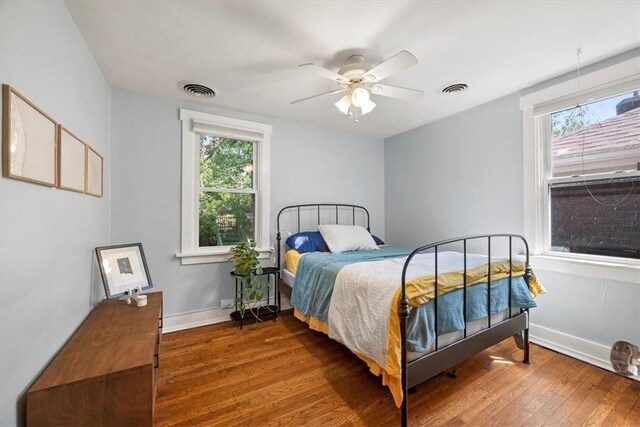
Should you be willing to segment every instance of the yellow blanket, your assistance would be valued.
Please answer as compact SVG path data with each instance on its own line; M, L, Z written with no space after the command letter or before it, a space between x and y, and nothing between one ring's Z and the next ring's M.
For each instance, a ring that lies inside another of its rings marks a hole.
M300 260L307 253L300 253L293 249L285 252L285 266L287 270L294 274L296 273Z

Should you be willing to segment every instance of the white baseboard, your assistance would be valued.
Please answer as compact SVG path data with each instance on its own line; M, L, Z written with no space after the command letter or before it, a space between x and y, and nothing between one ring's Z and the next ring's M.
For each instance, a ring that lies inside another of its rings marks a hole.
M226 308L224 309L211 309L188 313L169 316L165 316L163 320L163 334L193 328L214 324L230 321L230 314L235 310L232 308ZM292 308L288 299L283 296L281 300L282 308L283 310Z
M610 356L610 348L601 344L587 340L555 330L531 323L530 326L530 338L531 342L588 363L607 370L613 371L609 360Z

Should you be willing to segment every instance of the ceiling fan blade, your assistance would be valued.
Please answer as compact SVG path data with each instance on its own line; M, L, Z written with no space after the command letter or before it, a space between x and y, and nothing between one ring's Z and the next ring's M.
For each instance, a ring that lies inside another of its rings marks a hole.
M342 93L347 91L347 89L342 88L337 90L336 90L319 94L304 98L293 101L291 104L294 104L313 99L332 95Z
M417 100L422 96L424 92L419 90L405 88L382 84L374 84L370 87L372 94L384 96L406 100Z
M308 70L322 77L341 83L346 82L345 77L337 73L322 67L316 65L312 63L306 63L308 64L303 64L298 67L303 68Z
M402 51L370 70L365 75L365 80L369 82L378 82L402 70L417 64L417 59L414 55L407 51Z

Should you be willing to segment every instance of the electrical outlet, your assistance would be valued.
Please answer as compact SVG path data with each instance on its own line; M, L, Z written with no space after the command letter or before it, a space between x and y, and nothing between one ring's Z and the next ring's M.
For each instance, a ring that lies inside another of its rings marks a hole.
M234 299L227 299L225 300L221 300L221 307L222 309L229 308L233 308L235 307L235 303Z

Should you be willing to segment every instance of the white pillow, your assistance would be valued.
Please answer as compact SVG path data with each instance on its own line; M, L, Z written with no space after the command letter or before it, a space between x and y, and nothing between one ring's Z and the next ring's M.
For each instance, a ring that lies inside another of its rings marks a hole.
M379 249L370 233L363 226L343 225L319 225L318 229L326 243L329 249L333 253L339 253L358 250L372 250Z

